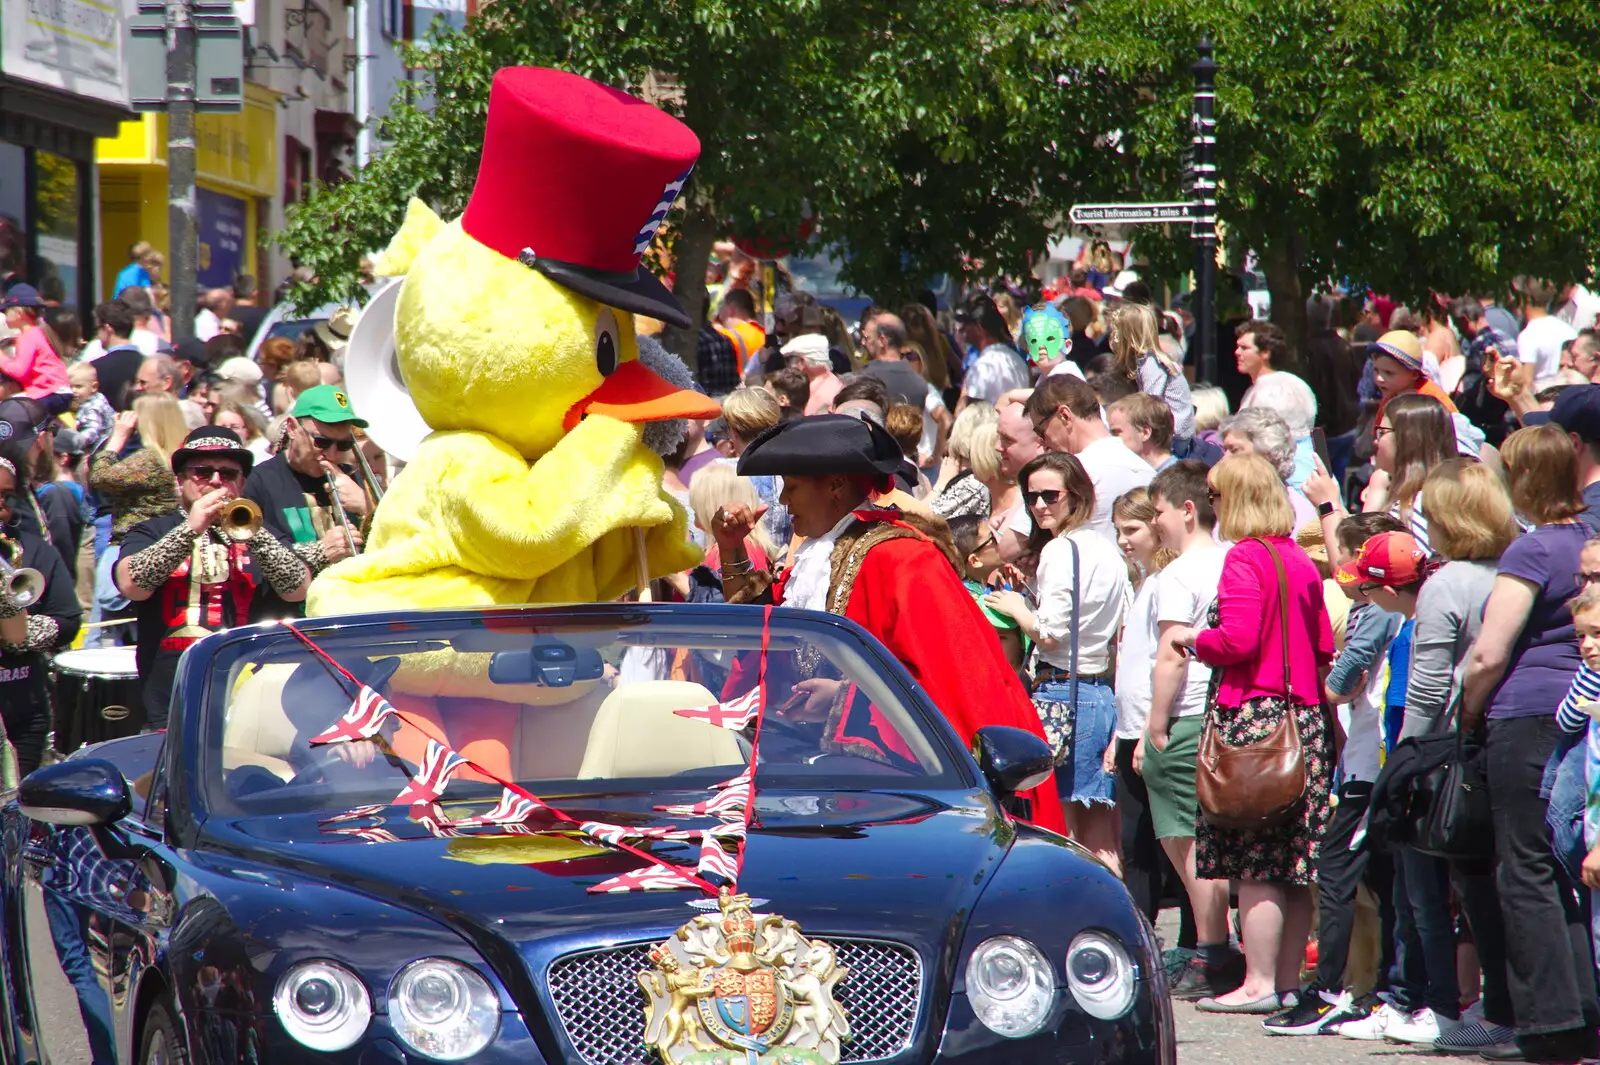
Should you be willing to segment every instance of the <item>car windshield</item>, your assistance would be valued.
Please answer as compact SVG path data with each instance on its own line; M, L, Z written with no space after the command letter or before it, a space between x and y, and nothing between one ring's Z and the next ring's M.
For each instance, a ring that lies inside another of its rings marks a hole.
M389 805L417 772L433 739L472 760L450 777L440 801L499 797L499 781L512 780L538 796L704 790L741 773L749 764L755 722L728 728L717 717L738 717L762 675L762 618L758 611L670 611L640 609L553 615L528 614L359 624L303 623L319 648L398 710L372 740L311 744L350 710L359 689L281 628L225 644L210 665L201 730L201 775L210 809L240 814L344 810L368 804ZM929 788L959 786L944 733L934 729L869 647L843 628L776 612L766 639L766 707L761 733L757 787Z

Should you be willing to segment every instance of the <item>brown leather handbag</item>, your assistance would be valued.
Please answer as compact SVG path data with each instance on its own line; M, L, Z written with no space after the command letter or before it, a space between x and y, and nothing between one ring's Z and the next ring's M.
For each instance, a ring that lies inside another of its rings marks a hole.
M1272 556L1278 581L1282 637L1285 710L1272 733L1256 743L1235 747L1225 744L1219 734L1214 707L1208 709L1198 754L1196 784L1198 803L1207 822L1215 827L1233 830L1257 830L1281 826L1293 818L1307 791L1307 774L1304 753L1292 698L1289 656L1288 593L1285 567L1275 547L1265 540L1259 540Z

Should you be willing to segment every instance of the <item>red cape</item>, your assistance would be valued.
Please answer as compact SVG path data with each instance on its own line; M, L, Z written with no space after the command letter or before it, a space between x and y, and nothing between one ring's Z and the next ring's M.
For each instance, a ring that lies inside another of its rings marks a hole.
M1030 698L1007 661L994 629L938 548L932 542L908 536L885 540L866 551L844 613L883 643L925 690L970 750L977 729L987 725L1007 725L1047 738ZM1021 794L1032 803L1034 824L1066 834L1066 824L1052 777L1036 789ZM782 584L774 588L775 599L781 597Z

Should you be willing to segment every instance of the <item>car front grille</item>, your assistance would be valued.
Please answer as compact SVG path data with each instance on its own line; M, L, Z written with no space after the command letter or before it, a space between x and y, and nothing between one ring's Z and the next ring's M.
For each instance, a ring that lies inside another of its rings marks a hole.
M650 967L648 952L654 941L564 955L551 964L546 978L559 1021L585 1065L631 1065L658 1060L656 1053L643 1045L644 999L637 974ZM834 993L849 1022L853 1035L842 1044L841 1064L878 1061L894 1056L910 1046L921 1000L922 966L918 953L901 943L820 935L820 939L835 947L838 962L849 970Z

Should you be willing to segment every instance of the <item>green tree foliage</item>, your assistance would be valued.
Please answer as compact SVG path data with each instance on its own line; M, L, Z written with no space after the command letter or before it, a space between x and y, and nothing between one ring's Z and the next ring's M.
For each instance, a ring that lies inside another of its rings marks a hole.
M464 30L439 32L413 59L425 68L423 104L399 99L382 133L392 146L347 183L318 189L292 213L278 243L319 278L293 295L301 305L355 297L359 256L382 246L398 225L408 196L418 195L447 218L463 209L476 173L490 80L498 68L518 64L553 65L636 91L648 87L699 134L703 151L670 234L679 262L704 262L713 240L728 233L790 241L807 213L821 220L821 236L846 254L846 277L866 291L900 295L972 257L1017 270L1045 243L1045 221L1071 199L1064 190L1088 170L1093 131L1110 113L1087 84L1062 77L1055 56L1070 25L1054 4L997 0L776 0L754 7L731 0L561 0L548 3L493 3ZM694 312L701 298L698 270L679 272L678 294Z
M1077 6L1072 51L1077 69L1096 71L1118 111L1112 120L1123 133L1119 163L1128 189L1154 200L1181 194L1180 152L1188 142L1194 44L1202 32L1211 34L1221 68L1218 85L1220 215L1232 242L1260 252L1274 299L1274 315L1297 335L1308 287L1325 278L1351 277L1414 302L1438 292L1502 291L1508 279L1523 272L1562 281L1586 276L1595 259L1600 208L1600 67L1592 61L1600 41L1600 7L1584 0L1087 0ZM1181 232L1143 242L1162 251L1169 268L1187 268L1193 257Z

